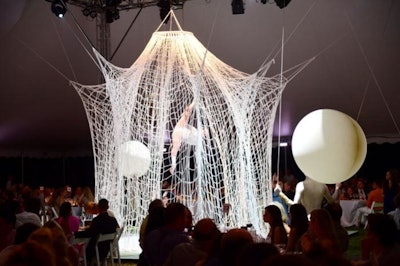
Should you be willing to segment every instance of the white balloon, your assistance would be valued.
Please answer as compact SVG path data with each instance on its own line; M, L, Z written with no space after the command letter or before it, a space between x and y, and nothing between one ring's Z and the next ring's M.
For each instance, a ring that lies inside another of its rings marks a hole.
M332 109L322 109L311 112L307 115L299 122L294 131L292 139L292 148L293 156L298 166L303 172L307 176L319 182L327 184L331 184L343 182L355 174L362 165L366 157L367 145L365 135L358 123L346 114Z
M120 154L120 168L122 171L123 175L129 177L134 176L139 177L145 174L149 170L151 162L151 157L149 149L142 143L138 141L129 141L121 145Z

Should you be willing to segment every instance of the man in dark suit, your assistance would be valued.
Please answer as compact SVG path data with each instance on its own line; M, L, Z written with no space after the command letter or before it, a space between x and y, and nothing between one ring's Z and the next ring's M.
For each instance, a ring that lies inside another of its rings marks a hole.
M95 247L97 239L99 234L107 234L116 232L116 228L120 228L119 227L117 220L113 217L109 215L108 210L109 206L108 204L108 200L104 199L100 199L98 203L98 208L99 212L97 216L93 218L92 222L90 226L87 230L75 233L75 238L90 238L88 245L86 249L86 254L87 260L89 264L95 255ZM100 260L103 260L107 255L109 248L109 241L99 243L98 248L99 250Z

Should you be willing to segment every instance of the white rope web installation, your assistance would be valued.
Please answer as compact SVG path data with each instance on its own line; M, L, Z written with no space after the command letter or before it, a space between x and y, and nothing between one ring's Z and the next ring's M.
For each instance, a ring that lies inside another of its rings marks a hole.
M252 224L258 235L267 235L262 216L263 208L272 200L270 178L273 123L281 94L286 85L307 64L302 64L273 77L265 77L266 73L273 61L268 62L255 73L250 75L239 71L222 62L202 45L191 32L183 31L171 10L170 15L177 25L178 31L156 31L140 56L130 68L119 68L106 61L99 53L95 52L102 68L106 84L86 86L71 82L83 101L91 131L95 164L95 198L108 198L111 208L120 224L126 227L125 234L135 234L147 213L148 204L154 199L161 197L161 184L165 181L170 182L175 201L180 201L191 209L195 221L204 217L210 217L220 226L238 227ZM134 144L128 157L126 151L128 143Z

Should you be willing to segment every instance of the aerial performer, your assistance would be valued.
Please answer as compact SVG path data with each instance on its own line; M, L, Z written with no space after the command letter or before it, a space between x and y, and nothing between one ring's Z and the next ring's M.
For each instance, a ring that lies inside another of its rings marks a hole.
M170 173L173 174L176 167L176 158L181 145L183 143L193 146L197 144L198 134L198 130L193 126L188 124L190 116L195 105L194 100L190 105L186 106L185 110L178 121L173 130L172 135L172 140L171 157L172 165L171 163ZM202 137L206 134L204 128L201 133Z

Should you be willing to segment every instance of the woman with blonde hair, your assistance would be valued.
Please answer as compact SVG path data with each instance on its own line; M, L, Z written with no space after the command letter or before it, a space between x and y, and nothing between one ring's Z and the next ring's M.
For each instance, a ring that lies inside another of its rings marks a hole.
M310 216L310 220L308 230L300 239L301 250L306 256L323 263L325 260L332 258L337 258L342 256L341 251L337 238L333 221L328 211L324 209L316 209L311 212Z

